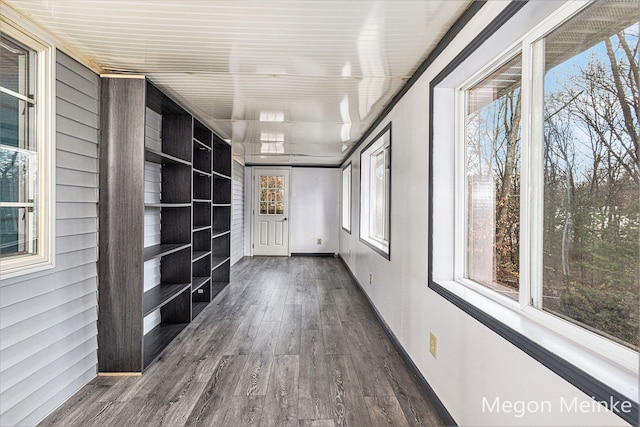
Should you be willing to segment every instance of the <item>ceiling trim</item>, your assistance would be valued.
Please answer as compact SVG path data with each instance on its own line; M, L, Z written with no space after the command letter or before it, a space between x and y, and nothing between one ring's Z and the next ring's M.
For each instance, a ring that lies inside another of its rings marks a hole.
M343 166L348 160L361 146L365 141L384 120L400 100L417 81L457 35L487 2L487 0L477 0L472 2L469 6L450 28L423 62L418 67L415 72L411 77L402 87L398 93L393 97L389 103L364 133L357 143L353 145L341 161L340 166Z
M62 51L76 61L85 66L97 74L104 74L106 71L99 63L87 56L81 53L71 45L59 37L36 22L26 14L19 11L6 3L2 0L0 0L0 10L1 14L26 30L41 38L45 39L52 44L54 48Z

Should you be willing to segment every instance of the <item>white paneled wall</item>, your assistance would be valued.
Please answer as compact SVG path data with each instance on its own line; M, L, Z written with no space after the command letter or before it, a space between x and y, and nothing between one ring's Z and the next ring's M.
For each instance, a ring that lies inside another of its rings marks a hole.
M58 51L56 70L57 79L56 126L56 253L54 269L0 281L0 426L35 424L93 378L97 371L97 314L98 164L99 76Z
M232 163L232 207L231 230L231 266L244 256L244 232L245 226L244 222L245 218L244 214L245 190L245 166L234 160Z
M156 163L145 161L144 168L144 203L160 203L162 188L162 166ZM162 126L162 116L150 108L146 108L145 117L145 146L162 152L161 132ZM145 208L144 217L144 247L161 244L161 211L157 208ZM160 258L155 258L144 262L144 288L145 292L159 285L161 280L160 269ZM147 333L160 323L161 318L159 309L145 316L143 332Z

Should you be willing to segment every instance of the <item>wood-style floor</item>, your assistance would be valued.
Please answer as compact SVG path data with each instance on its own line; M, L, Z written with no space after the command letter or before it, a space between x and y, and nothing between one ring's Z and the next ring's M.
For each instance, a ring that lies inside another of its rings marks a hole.
M256 257L243 259L232 268L231 283L141 377L97 377L43 421L40 425L75 426L316 426L375 426L442 425L441 420L377 321L366 300L339 260L332 258L272 258Z

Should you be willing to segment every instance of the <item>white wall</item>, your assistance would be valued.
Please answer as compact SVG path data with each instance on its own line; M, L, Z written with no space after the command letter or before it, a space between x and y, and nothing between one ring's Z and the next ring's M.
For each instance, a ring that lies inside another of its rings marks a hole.
M245 166L234 160L232 162L232 196L231 231L231 266L238 261L244 256L244 248L245 208L244 204L245 200Z
M338 253L339 247L339 237L340 174L341 168L292 168L290 188L289 232L290 236L290 253ZM245 256L251 256L252 238L251 230L253 218L252 211L253 183L253 167L247 166L245 170L245 209L244 240ZM318 237L322 240L322 244L317 244Z
M340 168L292 168L290 203L290 253L338 253L339 245L339 222ZM321 238L321 244L316 243Z
M429 83L509 2L490 2L483 7L399 102L371 135L375 135L391 121L392 125L392 171L391 258L389 262L359 241L359 187L360 167L359 150L347 160L353 162L352 219L352 234L340 230L340 253L360 283L365 291L421 372L459 425L626 425L622 419L608 412L560 412L557 404L561 397L569 401L574 398L581 402L592 402L588 396L431 290L427 285L428 203L428 105ZM483 412L482 397L492 401L496 398L513 401L554 402L553 411L541 411L517 418L514 413ZM436 360L429 352L429 331L438 337L438 354ZM369 287L369 273L373 273L373 285ZM442 167L442 159L434 159L434 163ZM443 250L435 241L434 251ZM442 242L445 249L452 246Z

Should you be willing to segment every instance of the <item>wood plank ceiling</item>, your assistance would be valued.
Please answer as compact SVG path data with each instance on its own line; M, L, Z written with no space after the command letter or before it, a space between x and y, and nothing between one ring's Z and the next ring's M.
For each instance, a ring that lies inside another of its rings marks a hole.
M97 64L106 72L123 72L143 74L189 109L222 137L232 142L234 154L248 164L318 165L339 165L351 146L356 143L471 1L433 0L77 0L2 0L7 4L54 35L69 48Z

